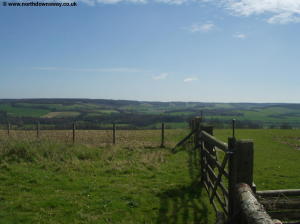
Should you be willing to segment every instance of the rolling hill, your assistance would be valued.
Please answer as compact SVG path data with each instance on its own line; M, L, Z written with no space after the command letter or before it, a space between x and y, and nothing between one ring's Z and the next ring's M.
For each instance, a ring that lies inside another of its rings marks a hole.
M9 122L17 128L33 128L35 123L39 121L44 128L56 128L61 129L69 127L75 120L82 129L92 128L97 129L109 128L112 122L118 123L120 127L132 129L141 128L158 128L161 122L166 122L168 128L173 128L186 127L189 119L194 116L199 116L202 112L206 122L213 124L220 128L227 128L230 124L230 120L237 119L237 126L241 128L283 128L300 127L300 104L266 103L215 103L193 102L155 102L139 101L117 100L91 99L2 99L0 102L0 123L2 126Z

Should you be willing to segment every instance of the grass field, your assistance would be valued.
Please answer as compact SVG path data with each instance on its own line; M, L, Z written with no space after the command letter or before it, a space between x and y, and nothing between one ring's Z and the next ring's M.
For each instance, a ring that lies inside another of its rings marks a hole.
M94 145L78 144L73 145L44 140L38 141L18 141L2 138L0 146L0 181L0 223L204 223L214 223L214 214L210 207L206 194L197 183L198 176L197 167L193 167L190 154L183 150L173 154L168 147L163 149L158 148L156 133L142 131L139 135L135 132L119 134L120 140L126 137L131 139L135 138L136 142L132 141L125 146L125 142L118 146L107 145L103 147ZM175 133L169 133L168 146L173 145L187 133L179 130Z
M75 117L81 114L79 112L65 111L63 112L50 112L47 114L41 117L46 118L58 118L71 117Z
M205 190L197 184L199 168L192 154L187 150L180 150L173 154L170 150L182 137L187 134L187 130L180 129L176 130L166 130L166 148L160 150L160 131L151 130L147 131L117 131L117 146L111 146L111 131L78 131L77 144L71 145L71 131L42 131L40 140L36 140L35 131L13 131L9 139L3 131L0 136L0 223L174 223L214 223L214 212L209 204ZM237 130L237 138L254 139L255 155L254 180L259 190L266 189L300 188L300 176L298 171L300 167L300 130ZM231 130L215 130L215 136L224 141L231 135Z
M263 130L237 130L237 139L252 139L254 142L254 180L257 186L258 190L267 189L284 189L295 188L300 189L300 176L299 172L300 168L300 130ZM227 137L231 135L231 130L216 130L215 135L224 141L226 141Z
M14 107L8 104L0 104L0 111L6 111L9 115L14 116L18 116L39 117L47 114L51 110L41 109L32 108L20 107Z

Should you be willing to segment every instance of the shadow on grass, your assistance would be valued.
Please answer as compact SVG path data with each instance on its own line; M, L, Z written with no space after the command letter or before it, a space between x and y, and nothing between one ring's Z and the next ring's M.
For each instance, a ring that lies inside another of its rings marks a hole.
M209 223L208 218L209 210L208 212L207 202L203 200L202 191L203 189L200 182L200 168L199 151L194 150L189 146L187 146L188 160L188 169L191 182L191 186L180 186L176 188L166 190L158 195L160 198L160 203L159 216L157 220L157 224L166 224L189 223ZM207 192L203 192L204 194Z

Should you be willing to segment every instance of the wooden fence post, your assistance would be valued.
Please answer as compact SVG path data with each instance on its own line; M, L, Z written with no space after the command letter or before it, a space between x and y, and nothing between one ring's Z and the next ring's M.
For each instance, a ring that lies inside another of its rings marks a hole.
M113 144L116 144L116 126L114 122L113 125Z
M200 129L201 117L195 117L194 122L194 129L196 129L194 141L195 147L197 147L200 143L200 134L201 130Z
M190 120L190 124L189 125L192 132L195 128L194 121L196 120L194 118ZM191 144L193 144L194 140L194 136L192 136L189 141L190 141Z
M161 128L161 146L159 147L164 148L165 147L164 144L164 140L165 138L164 137L165 125L163 121Z
M230 223L239 223L244 224L242 217L239 213L240 209L237 201L236 188L237 184L241 183L245 183L252 187L253 179L253 161L254 157L253 142L249 140L243 140L235 141L235 138L228 138L228 144L230 152L228 168L229 168L229 187L228 185L229 193L229 217Z
M10 136L10 123L7 123L7 135Z
M191 121L191 129L194 130L195 128L195 119L194 117Z
M235 195L236 174L236 169L235 160L236 160L234 156L235 148L235 143L236 141L234 137L229 137L228 140L228 148L229 152L228 169L229 174L228 181L228 189L229 193L228 202L228 211L229 215L228 219L231 220L234 216L234 206L235 198L234 193Z
M41 123L37 122L36 127L37 134L36 132L37 135L37 138L39 138L40 124Z
M76 125L74 121L73 126L73 145L75 142L75 137Z

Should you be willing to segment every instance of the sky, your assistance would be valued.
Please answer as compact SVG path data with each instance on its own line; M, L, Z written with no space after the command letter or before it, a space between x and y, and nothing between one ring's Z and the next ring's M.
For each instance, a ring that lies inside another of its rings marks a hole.
M77 0L77 6L69 7L40 7L30 6L18 7L6 6L1 2L0 15L0 98L72 98L119 99L149 101L187 101L210 102L267 102L300 103L300 0ZM23 3L31 1L9 0L5 3L18 2ZM38 0L42 2L53 2L48 0Z

